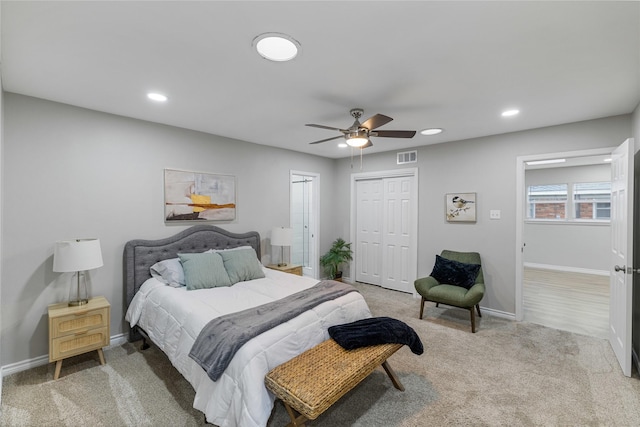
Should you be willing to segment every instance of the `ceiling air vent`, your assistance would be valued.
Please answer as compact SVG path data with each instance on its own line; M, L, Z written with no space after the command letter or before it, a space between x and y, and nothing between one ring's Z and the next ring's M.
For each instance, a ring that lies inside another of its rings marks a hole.
M406 152L401 152L397 153L397 164L417 163L417 151L408 151Z

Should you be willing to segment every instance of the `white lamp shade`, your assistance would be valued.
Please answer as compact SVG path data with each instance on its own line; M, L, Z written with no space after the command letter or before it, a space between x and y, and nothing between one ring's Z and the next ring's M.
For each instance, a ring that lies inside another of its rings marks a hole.
M291 246L292 243L293 231L291 228L280 227L272 228L271 240L271 244L275 246Z
M73 239L75 240L59 241L55 243L54 253L53 272L75 272L93 269L103 266L103 263L99 239Z

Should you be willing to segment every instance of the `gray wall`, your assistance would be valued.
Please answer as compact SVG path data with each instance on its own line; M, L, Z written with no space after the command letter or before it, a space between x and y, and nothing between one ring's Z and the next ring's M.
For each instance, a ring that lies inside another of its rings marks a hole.
M289 220L289 169L320 173L321 181L320 253L324 253L336 236L349 237L350 205L350 173L359 172L357 164L351 170L348 158L336 161L171 127L101 113L14 94L5 93L4 126L1 293L2 309L2 365L7 365L47 354L46 305L67 299L71 276L52 273L52 251L55 240L81 236L100 237L105 266L91 272L91 294L106 296L112 303L112 336L124 331L121 251L126 241L135 238L156 238L168 236L187 226L163 224L162 176L164 167L236 175L237 179L238 220L221 226L232 231L258 230L263 236L264 262L269 260L268 230ZM631 116L617 117L418 148L419 170L419 277L430 274L435 254L446 248L481 252L489 289L482 306L511 313L515 312L515 190L516 156L610 146L621 143L631 132ZM444 217L444 194L448 192L478 192L478 222L474 224L446 224ZM395 152L364 156L364 171L397 169ZM488 210L501 209L502 220L488 220Z
M268 263L270 258L269 231L274 226L289 222L289 169L294 169L320 173L322 182L321 200L330 201L335 161L328 159L97 112L19 95L5 93L5 115L2 264L2 363L5 365L48 354L47 305L68 299L71 275L51 272L54 241L77 237L97 237L101 240L104 266L91 272L90 295L105 295L112 304L111 335L124 332L122 257L124 243L133 238L162 238L176 233L187 225L165 225L163 218L163 168L170 168L236 175L237 179L237 221L219 225L231 231L256 230L262 234L263 262ZM331 203L324 203L321 212L320 240L326 249L336 234L331 224L334 220Z
M418 277L429 275L433 267L435 255L446 249L480 252L488 290L481 305L502 312L515 313L516 241L516 160L519 156L606 147L618 145L631 135L631 116L625 115L602 119L422 147L418 148L418 164L409 165L419 167L419 202ZM477 192L477 223L446 223L444 216L444 194L453 192ZM351 172L359 172L359 162L351 169L349 159L339 160L336 195L341 214L338 226L349 231L349 182ZM401 168L396 163L396 152L364 155L363 172ZM502 220L489 220L489 210L501 210ZM393 143L380 139L377 144Z
M523 258L525 263L545 264L553 266L577 268L592 270L609 271L610 257L611 235L609 224L595 223L590 224L558 222L541 222L527 221L524 225L523 239L526 244ZM536 185L566 183L570 185L577 182L598 182L611 181L611 164L601 164L586 166L563 167L529 170L525 171L525 186Z

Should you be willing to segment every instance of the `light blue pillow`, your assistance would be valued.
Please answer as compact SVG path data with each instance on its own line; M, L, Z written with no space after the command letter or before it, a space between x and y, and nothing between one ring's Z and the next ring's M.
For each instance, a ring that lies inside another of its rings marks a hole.
M184 273L187 290L205 289L216 287L231 286L232 283L227 273L222 259L218 253L190 253L188 254L178 254Z
M242 281L246 281L265 277L262 267L257 258L255 250L251 248L250 249L234 250L217 252L223 258L224 265L232 284Z
M181 264L179 258L172 258L155 263L150 269L151 276L168 285L174 287L178 287L185 286L185 279L182 265Z

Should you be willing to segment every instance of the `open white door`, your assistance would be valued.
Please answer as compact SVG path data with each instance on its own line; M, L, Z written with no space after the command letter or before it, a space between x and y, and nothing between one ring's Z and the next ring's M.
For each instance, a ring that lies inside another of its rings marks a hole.
M612 238L611 250L610 283L610 329L609 340L625 376L631 376L632 357L631 338L632 303L633 255L633 206L632 199L633 195L634 151L633 139L627 139L624 143L614 150L612 158L611 226Z

